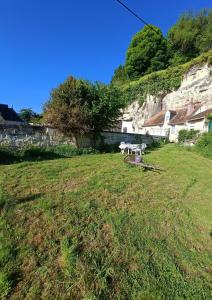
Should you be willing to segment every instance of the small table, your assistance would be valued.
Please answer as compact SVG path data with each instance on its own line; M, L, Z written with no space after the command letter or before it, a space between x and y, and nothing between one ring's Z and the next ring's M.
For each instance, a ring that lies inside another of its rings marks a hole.
M128 154L134 154L132 153L139 154L141 157L142 152L147 148L147 145L145 143L139 144L133 144L129 143L121 142L119 146L120 150L121 148L121 153L124 154L127 149L127 151Z

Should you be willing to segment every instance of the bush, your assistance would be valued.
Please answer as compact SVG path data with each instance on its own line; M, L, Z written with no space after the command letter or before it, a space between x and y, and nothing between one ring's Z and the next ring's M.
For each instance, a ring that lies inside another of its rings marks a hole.
M198 140L196 145L195 146L195 150L204 156L208 158L212 159L212 132L206 132L208 133L204 133Z
M10 147L5 146L1 146L0 149L0 164L3 163L11 163L9 162L17 160L17 157L15 151Z
M198 130L192 130L194 129L190 130L183 129L179 131L178 137L178 141L179 143L183 143L188 140L196 139L199 132Z

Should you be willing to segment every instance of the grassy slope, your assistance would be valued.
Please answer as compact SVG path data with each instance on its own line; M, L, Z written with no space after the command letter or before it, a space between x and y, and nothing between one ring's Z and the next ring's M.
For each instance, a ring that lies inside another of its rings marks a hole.
M210 279L212 257L211 228L212 162L205 158L172 145L168 145L146 156L146 160L156 163L166 169L164 173L143 172L138 168L131 167L124 164L119 154L110 154L78 157L34 163L23 163L7 166L0 166L0 179L3 191L0 196L6 203L1 212L1 236L0 263L4 262L4 267L1 271L0 286L9 290L12 283L9 299L209 299L212 286Z

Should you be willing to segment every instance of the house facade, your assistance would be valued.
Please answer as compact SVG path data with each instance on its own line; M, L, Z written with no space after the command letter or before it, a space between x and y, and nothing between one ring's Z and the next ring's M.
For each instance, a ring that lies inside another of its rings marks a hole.
M0 124L3 125L20 125L24 123L20 118L16 112L15 112L13 108L9 108L8 105L4 104L0 104Z
M190 130L198 130L201 132L206 132L212 130L208 120L207 121L207 116L212 113L212 108L206 109L206 107L200 103L190 104L179 109L173 110L162 110L154 115L144 123L142 127L139 131L140 134L147 134L155 136L164 137L168 138L172 142L177 142L178 138L179 131L183 129ZM128 130L133 132L133 124L132 120L122 120L122 132L126 132Z

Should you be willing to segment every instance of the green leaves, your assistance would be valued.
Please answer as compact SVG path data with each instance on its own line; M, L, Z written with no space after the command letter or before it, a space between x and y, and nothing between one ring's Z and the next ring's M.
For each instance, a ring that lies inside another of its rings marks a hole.
M111 85L107 86L103 84L97 83L93 84L87 81L82 80L78 80L72 77L70 77L57 88L52 91L50 99L45 108L45 120L65 134L68 135L82 134L90 132L97 133L101 132L103 129L111 127L116 123L120 115L120 109L124 107L125 102L123 93L118 88Z
M126 65L126 71L130 78L136 78L145 74L158 70L165 68L167 65L168 58L167 57L167 46L166 41L163 36L161 30L155 26L151 25L152 29L148 26L145 26L144 29L139 32L134 36L130 45L127 52Z

